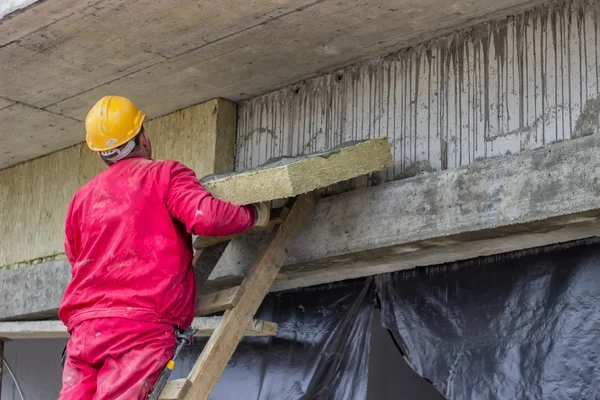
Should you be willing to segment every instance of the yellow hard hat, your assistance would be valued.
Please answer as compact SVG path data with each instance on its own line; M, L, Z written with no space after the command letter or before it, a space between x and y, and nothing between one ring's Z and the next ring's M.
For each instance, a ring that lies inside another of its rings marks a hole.
M86 118L86 141L89 148L94 151L100 152L114 149L126 143L132 139L138 134L147 115L140 111L131 100L123 97L115 96L105 96L97 102L89 112Z

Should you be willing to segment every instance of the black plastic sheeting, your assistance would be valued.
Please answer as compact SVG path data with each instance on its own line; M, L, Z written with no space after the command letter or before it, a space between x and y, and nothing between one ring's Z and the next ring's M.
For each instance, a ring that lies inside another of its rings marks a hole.
M417 372L434 383L448 399L600 399L600 265L600 245L589 245L538 251L489 258L437 269L425 269L379 276L376 281L381 302L383 325L392 331Z
M209 399L222 400L236 399L253 400L279 399L284 400L334 399L362 400L366 399L371 326L375 297L375 290L372 278L358 280L272 294L266 298L256 318L277 322L279 327L277 336L273 338L244 338L240 344ZM207 341L196 341L193 347L186 347L171 379L183 378L188 374Z

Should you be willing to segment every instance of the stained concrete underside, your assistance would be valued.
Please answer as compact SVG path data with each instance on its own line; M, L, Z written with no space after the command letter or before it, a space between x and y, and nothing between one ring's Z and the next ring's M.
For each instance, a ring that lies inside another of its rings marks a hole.
M273 287L274 291L460 260L598 236L600 232L600 133L512 156L500 157L457 169L422 175L412 178L354 191L320 200L314 213L294 247L290 251L288 261ZM66 261L54 261L32 267L5 271L0 274L0 287L7 288L0 293L0 318L29 318L54 315L71 272ZM240 282L251 261L261 247L260 235L235 238L229 245L207 284L211 288L223 288Z
M88 109L100 97L107 94L119 94L132 97L152 118L216 97L239 101L335 68L384 55L466 26L525 10L543 2L539 0L407 0L400 3L396 0L291 0L286 2L270 0L211 2L146 0L132 1L110 0L44 0L8 15L0 23L0 169L82 142L83 120Z

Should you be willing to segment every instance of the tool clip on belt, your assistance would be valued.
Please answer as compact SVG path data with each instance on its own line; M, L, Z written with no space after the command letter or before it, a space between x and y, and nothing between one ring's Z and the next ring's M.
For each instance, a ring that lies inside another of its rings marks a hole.
M176 345L173 357L169 360L167 364L161 372L157 381L154 387L148 397L149 400L158 400L160 394L164 388L173 369L175 365L175 360L183 347L191 343L194 334L199 330L191 327L184 331L177 334L176 339Z

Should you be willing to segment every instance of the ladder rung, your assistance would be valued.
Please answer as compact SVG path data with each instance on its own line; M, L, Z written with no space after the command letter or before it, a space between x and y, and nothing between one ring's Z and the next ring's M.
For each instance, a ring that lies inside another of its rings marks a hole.
M277 323L261 320L252 320L248 327L246 329L244 336L277 336L278 327ZM220 317L219 320L220 323Z
M201 316L223 311L228 310L236 306L239 300L241 293L238 286L208 294L199 296L197 297L195 316Z

